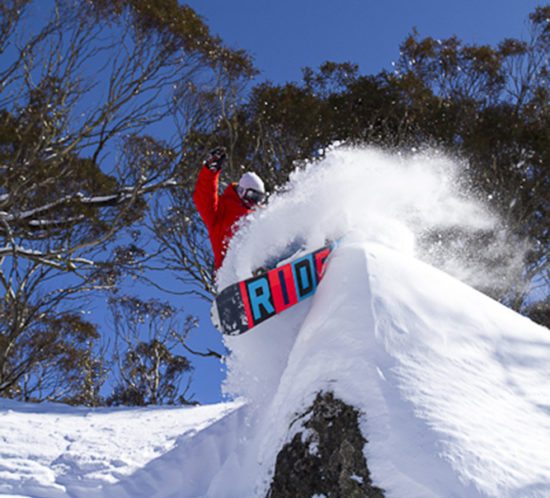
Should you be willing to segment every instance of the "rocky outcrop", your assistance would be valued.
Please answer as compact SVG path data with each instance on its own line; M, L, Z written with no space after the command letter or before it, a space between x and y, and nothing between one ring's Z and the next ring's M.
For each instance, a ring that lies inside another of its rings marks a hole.
M310 409L296 418L292 425L298 424L301 428L281 450L277 457L273 478L267 498L310 498L317 495L333 498L358 498L362 497L377 498L385 497L382 489L373 486L362 448L367 442L359 430L359 414L357 410L337 399L331 392L318 394Z

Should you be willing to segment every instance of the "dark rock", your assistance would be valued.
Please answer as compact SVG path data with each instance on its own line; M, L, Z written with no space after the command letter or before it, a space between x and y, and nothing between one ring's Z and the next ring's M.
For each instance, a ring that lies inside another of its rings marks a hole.
M277 457L273 479L267 498L310 498L315 495L325 496L329 498L384 498L383 490L373 486L367 464L363 454L363 447L367 442L359 430L359 414L356 409L335 398L332 392L318 394L313 404L307 412L299 416L292 424L299 423L303 430L295 434L291 441L282 448Z

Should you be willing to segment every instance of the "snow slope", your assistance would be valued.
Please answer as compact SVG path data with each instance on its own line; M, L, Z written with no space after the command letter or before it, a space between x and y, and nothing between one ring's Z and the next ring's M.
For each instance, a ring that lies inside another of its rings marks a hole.
M370 151L340 149L330 153L325 161L294 174L286 191L278 194L242 228L219 275L220 286L249 275L251 270L299 236L310 250L329 238L342 238L315 296L242 336L224 338L231 353L227 361L228 375L223 389L238 402L197 408L87 411L49 406L38 407L2 402L0 412L0 450L0 493L30 496L249 498L266 496L278 450L300 428L291 422L308 408L319 390L329 390L362 412L361 428L368 441L364 450L375 486L385 488L387 497L550 498L550 332L483 295L461 281L421 261L415 245L420 230L443 226L488 227L493 222L483 208L453 191L452 165L443 158L395 159ZM476 273L462 261L457 267L462 276Z
M77 408L56 404L27 404L6 400L0 400L0 494L43 497L76 496L90 496L92 491L104 485L117 482L161 456L216 422L238 406L233 403L192 408L98 409L94 410Z

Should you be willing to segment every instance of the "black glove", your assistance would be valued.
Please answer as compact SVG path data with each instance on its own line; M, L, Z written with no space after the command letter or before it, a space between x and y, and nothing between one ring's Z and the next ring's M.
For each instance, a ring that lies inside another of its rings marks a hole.
M208 167L211 171L215 172L219 171L222 167L226 160L226 151L224 147L216 147L209 152L209 154L203 163L203 167L204 166Z

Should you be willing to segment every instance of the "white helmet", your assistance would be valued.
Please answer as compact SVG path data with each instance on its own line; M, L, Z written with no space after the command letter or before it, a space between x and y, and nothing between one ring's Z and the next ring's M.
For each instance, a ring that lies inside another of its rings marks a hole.
M253 172L246 172L241 177L237 186L237 191L240 197L246 205L250 207L261 204L265 201L265 187L263 182L259 176Z

